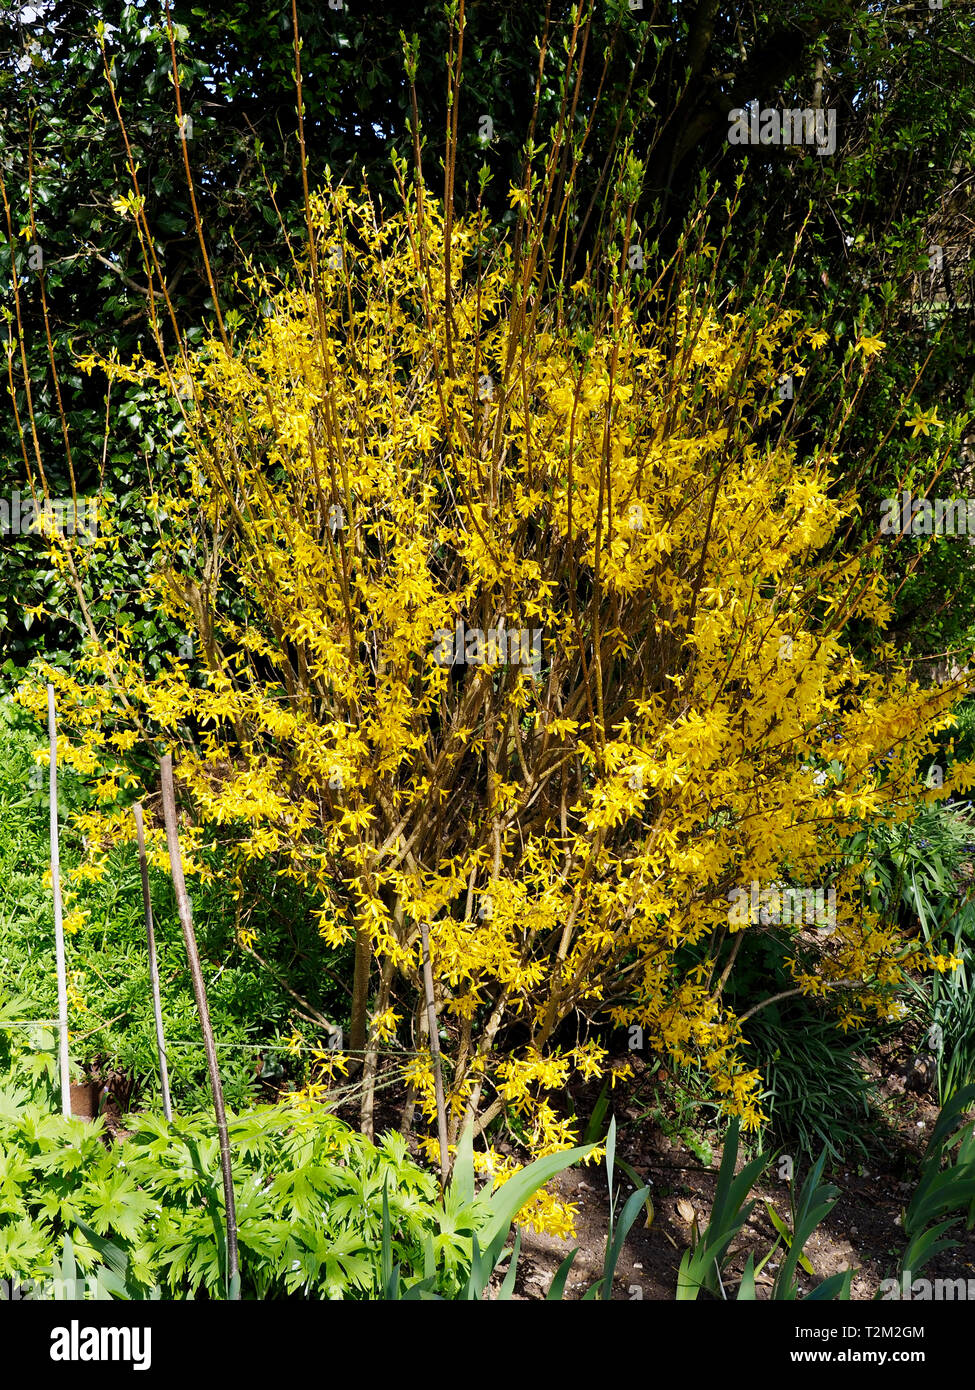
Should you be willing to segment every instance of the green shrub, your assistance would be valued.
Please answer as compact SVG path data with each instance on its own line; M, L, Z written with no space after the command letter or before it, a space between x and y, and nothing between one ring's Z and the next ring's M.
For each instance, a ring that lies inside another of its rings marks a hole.
M247 914L238 922L232 895L220 882L192 887L194 913L226 1098L238 1109L260 1099L257 1069L263 1055L262 1076L268 1077L272 1060L279 1083L305 1080L303 1053L287 1054L283 1040L297 1030L308 1043L321 1041L312 1024L298 1016L288 984L319 1014L342 1023L348 998L334 978L342 974L343 953L326 948L313 922L310 904L297 887L283 882L269 865L255 865L246 888ZM76 899L67 898L69 1003L72 1061L82 1067L129 1073L140 1091L156 1095L157 1063L139 870L134 844L111 849L104 878L80 886ZM46 744L42 731L18 708L0 698L0 869L7 891L0 926L0 996L15 992L28 998L20 1018L53 1018L57 1012L52 895L44 877L49 865L47 772L34 761L33 752ZM150 871L173 1099L190 1109L207 1107L209 1094L202 1040L171 882L167 873ZM88 808L92 798L72 772L64 769L59 777L62 875L70 894L69 873L81 860L83 846L71 826L71 812ZM240 945L238 926L255 929L264 966ZM215 846L210 855L218 873L221 849Z
M975 906L965 871L975 856L975 832L970 805L919 803L908 822L876 827L855 837L850 846L866 856L865 892L873 909L898 916L906 927L917 929L943 953L955 955L961 962L955 970L914 979L910 984L916 1022L926 1039L920 1051L932 1053L936 1062L939 1099L943 1105L957 1089L975 1080L975 1001L970 988L975 957ZM958 714L966 740L975 711L975 703L960 705Z
M910 818L896 823L878 823L850 838L846 846L849 857L867 861L863 881L865 898L872 908L885 916L895 915L907 929L918 925L927 941L950 928L959 907L959 869L970 856L975 836L970 806L920 801L912 809ZM968 930L975 928L973 917Z
M869 1114L870 1085L858 1060L864 1049L863 1036L853 1039L843 1034L833 1020L823 1015L812 1001L799 997L764 1008L745 1024L746 1035L753 1046L748 1059L761 1070L767 1087L762 1103L769 1114L772 1129L778 1139L806 1154L824 1150L835 1159L842 1159L852 1147L866 1153L861 1124Z
M71 1235L78 1266L85 1272L98 1268L105 1252L84 1235L84 1226L113 1242L128 1261L133 1281L147 1291L157 1284L165 1297L221 1296L224 1287L223 1210L218 1143L211 1117L199 1114L180 1116L171 1126L149 1113L130 1117L132 1131L124 1141L106 1147L104 1123L65 1118L52 1110L53 1037L39 1029L0 1091L0 1278L43 1280L64 1256L64 1238ZM433 1249L439 1293L454 1295L470 1274L472 1234L491 1216L484 1198L442 1206L435 1178L412 1161L401 1136L390 1133L374 1145L332 1115L281 1106L258 1106L229 1117L238 1216L242 1290L245 1297L371 1298L380 1293L384 1190L388 1192L392 1249L396 1262L407 1271L422 1271L426 1242Z
M452 1181L442 1197L436 1179L410 1159L402 1136L388 1133L375 1145L330 1114L278 1105L256 1107L229 1118L238 1226L241 1294L251 1298L481 1298L498 1266L509 1263L498 1297L512 1296L521 1238L506 1246L517 1212L545 1182L592 1150L592 1144L540 1158L492 1191L476 1191L469 1129L460 1145ZM218 1140L208 1115L180 1116L171 1125L151 1114L132 1116L126 1141L106 1146L103 1120L66 1119L54 1110L54 1037L38 1027L17 1046L0 1095L0 1276L24 1287L26 1297L62 1296L82 1279L102 1297L153 1298L222 1297L227 1288L223 1201ZM611 1123L606 1152L611 1208L603 1275L586 1296L608 1298L623 1242L650 1191L646 1186L631 1195L618 1217L613 1182L615 1123ZM555 1278L549 1297L561 1298L574 1251Z
M975 1101L975 1087L968 1087L958 1091L942 1109L926 1147L919 1181L911 1200L902 1217L902 1226L909 1243L902 1260L901 1270L915 1274L935 1255L956 1247L960 1243L946 1238L946 1234L964 1215L968 1232L975 1224L975 1134L972 1130L970 1109ZM952 1150L958 1150L951 1161Z

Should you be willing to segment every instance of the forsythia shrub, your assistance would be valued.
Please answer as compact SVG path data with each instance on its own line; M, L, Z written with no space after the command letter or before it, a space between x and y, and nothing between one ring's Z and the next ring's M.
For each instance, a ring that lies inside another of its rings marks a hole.
M420 922L428 921L444 1052L451 1143L467 1118L482 1131L500 1111L517 1112L534 1152L556 1151L574 1138L550 1097L576 1074L599 1077L614 1065L606 1037L571 1019L640 1026L652 1048L707 1069L728 1113L756 1125L761 1078L744 1057L738 1021L721 1000L744 923L728 912L731 889L779 881L836 888L837 926L828 936L795 927L794 987L833 999L845 1026L888 1015L905 969L947 965L859 903L858 866L842 859L842 841L864 822L903 815L918 761L950 719L959 688L920 689L877 635L871 662L855 652L849 628L881 634L890 612L872 554L834 559L829 545L856 502L837 493L837 440L800 459L782 424L775 379L801 368L817 337L766 306L719 309L683 277L665 290L618 268L601 298L586 280L559 290L528 195L514 191L519 235L500 241L475 220L453 223L419 186L388 216L341 187L311 199L308 255L282 287L253 280L266 314L250 336L218 337L174 365L100 363L109 376L140 380L183 402L188 465L150 500L161 531L152 585L161 611L193 632L196 654L147 677L125 629L100 632L75 672L43 672L58 683L67 762L99 781L105 811L85 822L98 874L98 846L131 834L129 749L174 746L182 794L195 813L185 832L193 871L205 875L207 837L223 836L241 861L267 857L318 897L320 930L329 943L357 942L349 1052L361 1058L362 1123L370 1133L380 1051L395 1039L422 1039L408 1075L428 1119L435 1115L432 1064L421 1035ZM852 399L878 342L851 340L840 396ZM717 253L703 245L695 262L706 283ZM967 766L933 796L972 783ZM565 1228L555 1204L538 1221ZM411 1035L400 998L418 1009ZM40 713L42 688L21 695Z

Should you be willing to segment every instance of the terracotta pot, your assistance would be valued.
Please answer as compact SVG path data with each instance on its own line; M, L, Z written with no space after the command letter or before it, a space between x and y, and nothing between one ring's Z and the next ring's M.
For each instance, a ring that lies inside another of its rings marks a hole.
M100 1087L95 1083L74 1084L70 1085L71 1101L71 1112L73 1116L90 1121L95 1119L98 1113L99 1093Z

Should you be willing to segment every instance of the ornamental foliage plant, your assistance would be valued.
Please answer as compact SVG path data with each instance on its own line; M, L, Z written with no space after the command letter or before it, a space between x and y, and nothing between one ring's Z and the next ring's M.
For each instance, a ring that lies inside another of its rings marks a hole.
M83 362L180 404L185 451L147 502L160 531L146 601L192 636L192 653L147 673L126 625L92 625L86 651L70 672L42 669L58 686L65 761L97 784L102 807L81 820L91 850L81 878L99 876L103 852L133 833L129 803L140 791L133 756L175 749L189 875L213 875L208 846L221 842L223 864L267 861L311 896L324 941L356 946L345 1053L324 1052L306 1103L324 1100L337 1074L354 1068L362 1128L371 1135L384 1054L407 1047L407 1094L435 1133L435 1092L422 989L420 925L429 926L451 1145L469 1122L488 1148L480 1161L504 1177L512 1163L490 1149L492 1120L512 1116L535 1155L567 1148L577 1133L557 1094L573 1079L625 1074L626 1029L640 1029L649 1048L704 1069L726 1113L759 1124L761 1081L724 994L744 933L764 926L728 907L735 890L778 883L836 892L829 930L792 923L791 989L832 1002L843 1028L890 1015L906 971L954 963L859 901L860 867L842 849L856 826L906 815L917 772L965 685L921 688L882 637L891 609L875 555L830 549L857 504L841 487L843 433L880 342L852 336L837 380L833 426L811 449L792 440L776 380L801 371L818 338L765 296L744 307L715 295L720 249L691 230L671 264L643 272L633 250L632 212L619 218L615 261L598 292L589 277L561 286L558 217L546 211L557 180L532 176L511 194L515 230L503 237L477 216L458 220L400 166L401 210L391 212L337 184L308 197L308 243L284 283L253 275L256 327L219 328L202 349L148 360ZM113 543L111 516L79 561L71 539L50 538L55 563L93 565ZM569 1218L553 1200L536 1211L539 1225L564 1232ZM963 762L929 799L972 784ZM44 686L26 684L20 698L39 712ZM640 169L620 165L622 197Z
M43 1291L73 1244L80 1274L90 1280L109 1240L128 1264L129 1296L226 1297L227 1278L218 1141L209 1115L188 1110L170 1123L148 1111L132 1116L126 1137L111 1136L101 1115L92 1122L54 1112L56 1059L54 1035L39 1027L16 1050L0 1088L0 1144L3 1205L0 1214L0 1279L23 1285L36 1281ZM443 1296L454 1296L470 1275L473 1234L487 1232L499 1204L471 1192L439 1194L435 1178L409 1157L403 1137L388 1133L376 1146L333 1115L285 1104L251 1106L228 1117L234 1154L243 1290L246 1298L375 1298L381 1290L384 1207L391 1230L392 1254L410 1276L418 1277L428 1262L436 1270L431 1285Z

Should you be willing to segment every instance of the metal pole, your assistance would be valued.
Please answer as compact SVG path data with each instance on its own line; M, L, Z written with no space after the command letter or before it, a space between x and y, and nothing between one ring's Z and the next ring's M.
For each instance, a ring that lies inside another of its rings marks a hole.
M49 772L50 776L50 855L53 893L58 1003L59 1063L62 1112L65 1117L71 1116L71 1100L69 1066L66 967L63 925L63 911L60 878L57 789L57 736L54 691L53 684L47 683L47 689L49 742L50 746Z

